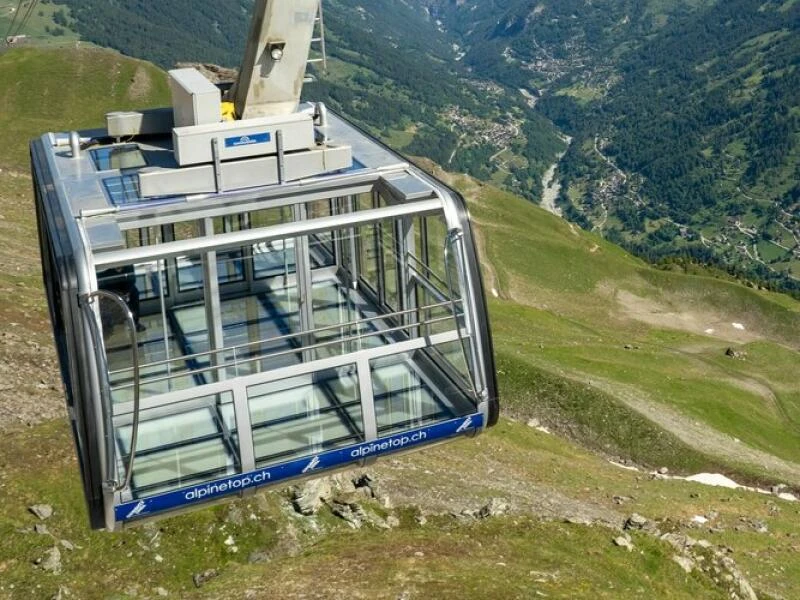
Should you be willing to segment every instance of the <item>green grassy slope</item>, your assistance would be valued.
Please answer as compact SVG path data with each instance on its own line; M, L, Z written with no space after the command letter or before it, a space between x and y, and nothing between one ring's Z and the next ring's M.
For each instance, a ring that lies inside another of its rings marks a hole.
M27 141L33 137L54 129L65 130L103 126L105 113L110 111L169 105L169 93L165 74L150 63L128 59L107 50L64 48L55 50L22 48L10 50L0 55L0 103L4 108L0 113L0 165L17 168L25 168L28 161Z
M500 296L492 304L492 316L500 365L507 365L506 383L515 391L527 386L517 375L522 366L593 385L594 391L606 392L640 408L643 400L703 423L742 443L791 461L800 461L797 441L800 437L800 387L795 374L800 361L800 304L784 296L754 290L725 280L654 270L596 236L588 234L519 199L486 186L475 187L464 180L474 216L483 234L488 262L488 284ZM630 447L629 451L650 465L656 453ZM729 346L742 355L737 359L724 355ZM615 434L619 441L610 447L616 452L626 436ZM592 407L584 406L572 409L573 417ZM513 393L509 403L523 409L516 400ZM697 460L684 457L687 467ZM546 410L539 410L539 416L547 418Z
M796 302L715 279L655 271L619 249L581 231L514 197L462 178L456 182L468 198L482 244L490 307L506 418L484 437L381 463L372 473L397 508L364 501L369 513L397 516L400 525L389 531L370 526L354 532L326 509L312 520L293 515L284 492L269 493L118 534L88 533L72 444L65 418L2 432L0 448L0 599L35 597L120 598L191 597L214 598L535 598L726 598L730 595L704 573L685 574L673 560L674 549L645 534L633 534L634 553L612 545L617 526L634 511L659 520L659 528L708 539L716 547L729 547L761 597L789 598L800 583L796 544L800 529L796 505L756 494L655 479L608 464L603 455L681 471L722 470L759 481L799 483L788 461L800 461L794 448L800 416L800 386L797 381L800 307ZM45 129L99 125L106 109L167 103L163 77L153 67L106 52L59 54L21 50L0 56L0 80L15 83L2 91L15 109L0 116L0 197L0 320L25 340L46 340L48 327L38 280L30 183L26 175L26 140ZM766 467L744 451L739 456L662 429L654 418L663 408L709 432L712 426L728 436L731 446L758 449L787 461ZM449 513L478 508L497 496L509 500L510 514L482 521L465 520ZM26 507L46 502L56 509L43 534L34 532L36 520ZM62 573L46 574L35 562L56 545L61 551ZM562 436L546 435L523 424L534 415ZM213 568L219 575L197 589L191 576ZM52 414L53 395L39 390L42 414ZM699 530L691 521L695 515L713 515L711 526ZM136 86L137 72L149 74L149 93ZM735 360L724 355L728 346L747 355ZM0 382L2 396L21 392ZM36 393L38 376L32 372L30 394ZM752 522L763 523L769 532L760 534ZM427 513L424 527L415 517Z
M71 28L72 21L69 9L49 2L45 3L39 2L26 22L22 25L23 17L27 12L30 2L24 2L19 15L16 14L17 0L1 0L0 5L0 34L4 35L8 32L14 34L25 36L24 44L38 46L61 46L73 44L79 39L78 34ZM61 22L60 26L56 20Z

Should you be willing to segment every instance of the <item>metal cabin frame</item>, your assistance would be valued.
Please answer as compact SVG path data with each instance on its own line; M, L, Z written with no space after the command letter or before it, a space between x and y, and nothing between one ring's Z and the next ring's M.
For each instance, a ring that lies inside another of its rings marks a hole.
M490 330L476 246L464 198L332 112L316 135L352 147L353 167L294 181L209 193L142 198L135 180L172 148L166 136L145 136L123 143L108 138L108 131L45 135L31 144L31 153L45 287L92 527L109 529L260 487L369 462L382 454L404 451L463 435L473 435L496 423L499 409ZM116 267L132 267L142 294L140 316L106 301L102 273ZM297 310L262 312L271 294L295 300ZM180 336L189 337L186 323L206 325L190 332L196 341L170 356L170 345ZM256 223L253 214L288 214L281 222ZM203 472L180 473L184 462L214 466ZM361 271L362 254L377 270L376 286L366 281L376 273ZM259 336L280 319L293 324L273 335ZM281 258L284 270L258 279L255 270L273 268ZM149 329L138 337L132 321L141 316ZM244 321L225 324L229 312L245 311ZM332 323L316 323L318 309L334 315ZM225 341L244 330L248 336L242 344ZM159 473L168 468L180 471L176 480ZM338 421L357 423L348 434ZM214 411L215 433L204 415ZM259 448L275 448L277 453L260 456ZM190 449L180 437L197 436ZM436 403L445 409L425 414ZM374 255L362 250L369 240ZM325 437L335 427L338 437Z

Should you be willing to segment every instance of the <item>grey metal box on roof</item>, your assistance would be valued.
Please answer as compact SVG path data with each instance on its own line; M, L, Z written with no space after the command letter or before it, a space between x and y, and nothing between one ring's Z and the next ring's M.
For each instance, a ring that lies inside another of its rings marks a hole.
M122 233L116 221L113 217L104 217L106 218L93 219L86 228L87 233L91 247L93 252L117 249L124 249L126 244Z
M202 125L216 123L221 120L221 91L209 81L198 71L192 68L170 70L169 75L169 84L171 89L174 111L174 126L179 127Z
M430 197L433 193L432 187L416 177L406 174L402 174L404 175L387 178L382 178L382 182L388 187L392 194L404 200L416 200Z

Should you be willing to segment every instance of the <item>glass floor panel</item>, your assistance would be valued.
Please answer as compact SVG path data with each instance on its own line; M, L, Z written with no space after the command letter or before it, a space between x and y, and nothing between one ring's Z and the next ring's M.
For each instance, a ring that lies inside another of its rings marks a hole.
M192 375L180 376L181 372L187 372L189 368L185 361L173 361L168 364L156 364L185 354L178 337L173 334L171 326L168 340L164 340L162 320L160 315L141 317L141 322L147 327L146 331L137 334L140 368L140 395L144 398L198 385ZM105 339L106 352L109 369L111 373L110 382L112 390L112 399L115 404L133 401L131 358L129 336L125 327L118 326Z
M189 445L136 457L135 467L132 482L134 497L138 497L143 494L149 495L164 492L191 484L213 479L237 473L235 462L223 441L219 439L212 439Z
M340 445L363 441L363 425L357 372L353 365L346 366L250 387L248 393L256 460L259 466L291 457L311 454Z
M292 274L296 272L296 260L294 248L294 240L276 240L269 242L260 242L252 246L252 256L254 272L256 278L263 278L275 276Z
M165 407L142 411L132 478L132 490L134 497L163 491L237 472L238 454L234 412L231 393L227 393L220 396L210 396ZM116 427L116 441L119 455L126 461L130 451L131 424ZM120 472L125 470L120 463Z
M291 286L221 300L224 350L221 354L228 376L242 376L299 363L303 360L301 353L290 351L301 346L304 340L300 336L290 337L301 332L296 286ZM216 373L210 367L208 326L205 305L197 303L168 309L166 330L160 314L142 316L141 321L147 329L139 334L140 390L143 398L214 382ZM316 329L371 319L379 314L373 305L360 293L332 278L313 284L312 299ZM323 345L315 350L314 358L319 359L390 343L390 337L378 334L380 328L374 322L336 327L317 332L306 343ZM129 339L125 326L116 326L105 339L108 363L111 374L112 397L115 404L132 401L133 397ZM341 343L334 341L343 337L355 338Z
M255 452L258 466L263 466L272 462L288 460L294 457L307 456L340 445L357 443L360 439L354 433L351 427L343 421L339 413L324 413L297 420L289 421L280 425L254 431L253 436Z
M444 376L432 363L423 351L417 351L412 354L401 354L371 361L373 392L378 432L381 436L426 425L432 422L452 419L472 413L475 409L475 404L455 385Z
M256 464L260 467L364 441L364 428L357 368L353 364L248 387L247 392ZM141 497L238 473L241 465L231 392L142 411L132 485L134 497ZM299 363L303 358L298 346L305 340L298 336L300 322L296 287L289 287L221 300L221 314L227 373L233 377ZM476 405L449 379L425 350L370 361L378 431L381 436L469 414ZM147 330L140 335L139 356L145 366L142 371L142 397L212 382L217 371L196 372L210 366L209 356L195 356L208 351L209 341L205 305L194 304L168 309L166 345L161 314L142 317ZM379 315L376 307L361 294L333 278L313 284L312 298L315 327L335 326L329 331L316 332L308 343L320 344L348 335L376 333L360 339L323 346L315 351L315 359L391 343L394 336L380 332L389 325L379 320L362 323ZM112 369L124 369L130 361L126 335L106 339ZM129 451L130 415L116 415L115 433L121 471ZM146 365L166 359L169 354L171 375L179 375L170 381L147 381L168 375L166 365ZM130 386L113 392L115 403L132 399ZM441 348L444 356L456 357L457 343ZM129 370L115 377L115 384L129 383Z
M332 281L313 286L313 306L315 329L330 328L314 333L314 344L321 344L343 338L356 338L322 346L316 350L316 357L319 359L383 345L388 342L384 335L368 335L379 331L374 320L360 325L345 325L372 318L378 315L373 304L367 301L362 294L336 281ZM346 326L340 327L330 327L342 324Z

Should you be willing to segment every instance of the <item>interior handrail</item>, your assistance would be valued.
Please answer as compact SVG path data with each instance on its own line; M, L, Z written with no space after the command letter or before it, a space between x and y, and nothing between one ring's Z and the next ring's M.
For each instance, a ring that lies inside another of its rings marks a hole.
M363 319L329 325L308 330L276 336L246 343L198 353L178 356L174 358L146 363L140 367L145 368L163 366L175 362L215 356L215 355L228 352L236 352L268 343L273 343L300 337L304 335L323 333L330 330L337 330L350 327L371 325L372 322L438 308L451 308L453 304L451 300L441 302L396 312L386 313ZM402 326L402 329L433 322L429 320ZM384 328L368 334L363 337L384 333L391 330ZM122 374L132 369L129 367L109 372L113 374ZM448 316L437 320L447 320L452 318ZM457 299L456 303L462 303L461 299ZM336 342L347 341L341 339Z
M456 303L450 266L451 256L451 249L463 236L462 230L458 229L450 229L447 234L444 243L444 254L445 272L448 279L448 288L450 292L450 296L453 301L453 317L455 320L456 329L470 384L474 397L479 403L480 397L471 364L465 348L464 338L461 331L456 310ZM461 262L456 256L456 267L461 275ZM466 315L464 317L466 321Z
M409 264L409 267L418 273L421 279L422 279L432 287L438 289L436 282L438 282L442 288L446 289L449 287L447 282L441 279L437 273L433 269L411 253L407 253L407 258L418 264L415 265ZM421 274L420 270L427 271L428 276Z
M112 292L105 290L98 290L82 296L87 312L88 321L95 343L96 352L103 372L105 390L111 390L110 377L112 373L108 370L105 355L101 350L102 346L99 342L102 340L101 329L97 322L96 316L91 311L91 305L94 300L100 298L105 298L117 304L122 310L126 323L131 343L134 397L133 402L133 420L131 430L130 451L123 481L119 482L115 476L116 468L116 453L113 449L108 452L108 477L106 483L110 491L116 493L130 488L138 438L140 403L140 369L138 353L138 343L135 319L130 308L123 298ZM111 432L113 428L113 412L110 394L104 394L104 410L106 414L107 439L113 439Z
M233 366L245 365L262 360L300 352L313 350L339 344L353 342L375 336L453 320L453 314L427 319L423 319L413 323L394 326L361 333L352 334L347 337L334 339L312 344L242 359L236 359L232 364L226 361L206 367L190 369L160 377L148 378L148 384L154 384L179 378L213 371ZM194 359L217 356L221 354L233 354L242 349L283 340L297 338L324 331L368 324L371 320L356 321L328 326L322 328L280 336L206 352L182 356L171 359L143 364L143 368L151 368ZM412 313L422 310L437 308L450 308L453 303L449 301L425 306L421 308L391 314L399 314ZM132 369L126 368L109 372L109 375L123 375ZM132 384L126 383L114 386L114 390L128 389Z

